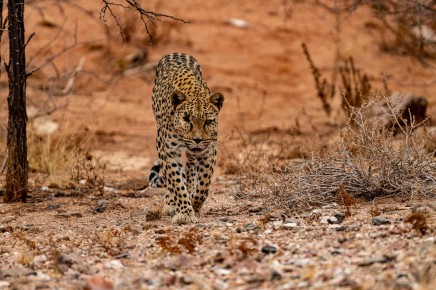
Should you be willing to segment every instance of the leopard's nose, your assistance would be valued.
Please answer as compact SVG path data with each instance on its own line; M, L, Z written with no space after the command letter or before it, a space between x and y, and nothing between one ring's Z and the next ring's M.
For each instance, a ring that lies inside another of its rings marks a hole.
M193 140L195 143L199 144L202 140L202 139L198 137L194 137Z

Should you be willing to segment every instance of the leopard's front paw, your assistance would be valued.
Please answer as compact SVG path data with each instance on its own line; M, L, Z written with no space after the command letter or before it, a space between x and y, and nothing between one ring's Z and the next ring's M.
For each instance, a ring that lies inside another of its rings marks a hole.
M196 217L195 213L190 214L186 213L177 213L177 214L173 216L172 221L173 224L182 224L197 223L198 221L197 217Z

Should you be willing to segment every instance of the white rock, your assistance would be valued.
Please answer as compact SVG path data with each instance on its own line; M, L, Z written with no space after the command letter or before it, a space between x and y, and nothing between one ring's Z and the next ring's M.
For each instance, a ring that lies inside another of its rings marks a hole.
M120 262L122 261L116 260L111 260L111 261L105 264L105 268L112 269L120 269L124 267L124 265Z
M289 222L291 223L285 223L283 224L283 228L288 229L290 229L298 227L298 224L294 222Z
M37 272L37 275L35 277L36 280L41 281L50 281L51 279L52 278L48 275L41 272Z
M32 264L35 265L39 265L45 263L47 260L47 256L43 254L42 255L38 255L33 258Z
M215 272L220 275L227 275L231 274L232 271L227 269L222 268L218 268L214 270L216 271Z
M274 220L273 225L274 230L277 230L281 228L283 224L283 221L275 221Z
M11 283L8 281L2 280L4 281L0 281L0 289L9 289Z

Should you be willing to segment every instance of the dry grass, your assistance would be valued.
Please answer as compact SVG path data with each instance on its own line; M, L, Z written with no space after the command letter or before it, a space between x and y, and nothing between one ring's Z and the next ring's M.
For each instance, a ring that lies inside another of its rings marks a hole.
M339 59L332 72L330 81L322 75L321 71L314 63L308 48L305 43L302 44L303 51L310 66L315 85L317 96L321 102L324 111L329 117L335 109L333 103L333 99L338 95L341 99L341 109L347 118L350 118L353 108L357 108L361 106L375 95L383 94L388 95L390 92L387 84L386 79L382 78L383 88L374 91L368 75L355 65L354 58L351 56L345 59ZM339 81L337 78L337 74L339 74Z
M220 166L225 174L236 175L245 174L250 171L257 171L262 168L266 168L268 164L274 163L283 167L289 159L303 158L307 155L300 149L303 147L307 148L309 145L307 139L296 125L295 127L287 129L282 129L275 127L270 127L249 132L244 132L237 129L232 130L232 134L226 137L224 142L220 142L218 166Z
M50 135L41 135L36 133L32 126L29 126L27 137L28 143L28 152L29 170L34 173L39 173L45 176L45 183L60 186L68 184L72 181L76 183L83 179L95 184L102 174L95 172L99 171L102 166L86 153L92 142L92 135L88 132L79 132L67 133L60 131Z
M343 196L371 199L381 197L394 196L408 199L421 198L434 198L436 191L436 161L432 156L435 152L428 152L425 147L429 140L435 136L427 134L425 130L415 130L417 125L412 122L402 124L402 134L395 136L392 132L385 129L381 124L367 121L363 116L362 109L352 108L353 122L349 122L347 126L341 131L340 138L330 147L317 153L312 153L308 159L299 164L291 163L284 167L279 167L270 162L266 169L259 170L256 175L245 175L247 194L254 193L262 195L267 204L291 210L305 210L337 201L338 191ZM399 125L401 120L397 118Z

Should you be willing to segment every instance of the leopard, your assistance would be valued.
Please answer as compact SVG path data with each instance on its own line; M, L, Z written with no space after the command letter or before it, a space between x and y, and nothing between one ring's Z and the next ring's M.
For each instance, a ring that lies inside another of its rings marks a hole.
M152 108L157 126L156 146L158 155L158 159L151 169L149 175L149 184L153 187L165 187L164 200L162 214L173 215L172 220L173 224L185 224L198 222L198 218L202 207L209 194L209 189L217 158L218 124L218 117L224 102L224 97L222 93L218 92L211 94L207 84L203 78L201 69L199 64L193 56L183 53L172 53L163 56L157 65L155 82L152 91Z

